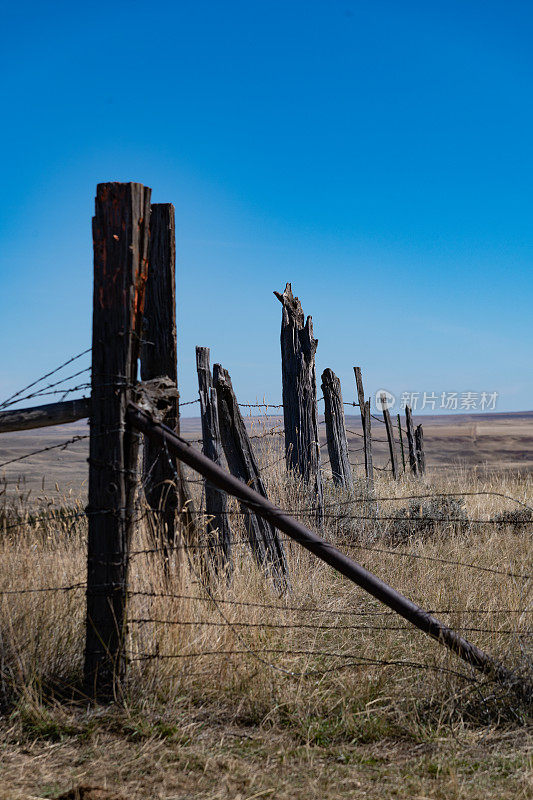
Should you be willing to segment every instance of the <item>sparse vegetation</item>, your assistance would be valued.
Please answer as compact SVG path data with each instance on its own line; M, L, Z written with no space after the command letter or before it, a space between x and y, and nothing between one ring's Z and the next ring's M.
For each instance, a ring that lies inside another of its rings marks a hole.
M12 787L10 798L32 795L54 797L86 781L109 786L126 797L288 798L369 796L507 798L528 796L531 780L529 711L511 692L482 680L461 662L291 543L287 543L293 591L282 598L252 563L240 516L233 517L235 565L230 585L223 577L207 591L202 584L201 549L178 549L166 569L154 548L148 524L141 518L132 547L128 651L131 658L127 688L113 709L87 708L79 694L83 657L86 520L60 509L41 523L34 507L11 512L0 543L0 591L19 591L0 596L0 690L4 715L0 780ZM425 482L376 480L377 498L429 494L419 501L374 501L356 487L355 503L325 481L326 520L323 534L409 597L429 609L529 680L533 677L531 638L531 579L507 577L499 573L532 574L531 529L504 498L481 494L450 498L437 493L498 491L527 502L531 495L530 476L491 472L469 475L459 472L430 478ZM312 525L307 494L297 480L287 478L273 437L257 440L270 497ZM470 520L492 519L484 525Z

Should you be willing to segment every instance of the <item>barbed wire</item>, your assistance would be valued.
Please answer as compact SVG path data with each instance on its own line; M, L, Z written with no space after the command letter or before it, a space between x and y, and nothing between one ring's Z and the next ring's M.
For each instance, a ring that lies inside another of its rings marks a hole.
M425 499L437 497L486 496L493 496L509 500L516 503L533 512L533 508L524 502L513 496L491 490L478 490L474 491L438 492L438 491L388 497L379 496L370 498L366 497L361 497L353 498L343 501L336 501L336 506L370 502L369 499L382 502L387 501L399 501L415 499Z
M90 434L84 435L76 435L58 444L52 445L29 452L17 457L8 460L0 464L0 469L8 465L18 462L36 455L56 449L67 449L70 445L82 440L90 438Z
M21 402L46 394L48 390L53 388L74 378L91 371L91 367L89 366L60 380L51 383L42 388L15 400L11 402L5 401L2 407L7 407L17 403Z
M71 388L65 389L65 388L47 391L42 391L32 396L40 396L58 395L56 394L62 395L65 397L70 394L76 391L80 391L83 389L90 388L92 383L83 383ZM18 400L15 402L23 402ZM83 399L90 399L88 398L80 398ZM22 399L28 399L27 397Z
M413 632L413 625L400 625L396 626L388 625L331 625L315 623L287 623L255 622L236 620L231 620L231 625L241 628L284 630L330 630L340 631L351 630L364 631L397 632L404 631ZM217 627L226 627L229 623L210 620L176 620L165 618L139 617L128 618L130 624L154 624L189 627L194 626ZM456 624L453 628L458 631L472 633L485 633L503 635L529 635L531 630L515 630L491 628L470 627Z
M263 648L259 651L246 648L242 650L208 650L186 653L149 653L138 655L129 653L129 660L133 662L157 659L177 659L198 658L210 656L252 655L269 667L283 672L292 677L311 677L328 671L326 670L309 670L305 672L296 672L281 668L277 665L269 664L259 657L259 653L298 656L316 656L350 660L350 666L383 666L408 667L452 674L476 684L481 682L473 676L445 667L398 659L392 660L369 658L357 654L319 650L276 648Z
M0 590L0 595L3 596L27 594L33 594L53 592L67 592L79 589L86 588L87 583L83 582L73 584L62 586L30 588L16 589L4 590Z
M398 616L396 611L385 611L323 608L314 606L310 607L294 606L257 602L237 600L217 597L215 602L223 604L289 612L316 614L314 613L345 616ZM449 608L426 609L427 613L434 614L533 614L533 609L501 609L455 608ZM127 595L134 596L141 596L155 598L179 599L197 601L207 603L212 602L212 597L166 592L160 592L137 590L130 590ZM419 600L418 605L423 605Z
M357 544L343 542L339 544L339 549L354 550L361 550L380 554L444 564L450 566L458 566L477 571L519 579L527 581L533 579L533 574L517 573L510 570L492 568L478 564L409 552L394 550L386 548L373 547L369 545ZM131 557L159 552L187 551L209 551L224 547L224 543L210 541L202 543L183 543L165 546L161 548L157 547L135 550L130 553ZM230 541L232 545L249 545L249 538L232 537ZM220 514L237 515L243 512L217 512ZM288 542L294 541L289 537L280 536L281 541ZM207 516L212 516L204 512L195 512ZM371 521L376 518L368 517Z
M74 356L69 359L54 369L24 387L10 396L0 404L0 408L3 408L15 398L18 397L29 389L36 385L47 378L56 373L74 361L92 351L92 346Z

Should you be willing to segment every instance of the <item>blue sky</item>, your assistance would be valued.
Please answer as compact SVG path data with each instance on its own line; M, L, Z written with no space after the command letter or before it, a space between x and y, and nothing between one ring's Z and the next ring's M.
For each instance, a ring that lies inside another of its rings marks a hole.
M3 4L2 105L5 119L0 131L3 158L0 235L1 398L90 344L92 263L90 224L97 182L134 179L152 187L154 202L174 202L177 220L179 369L182 400L197 397L194 345L211 346L212 358L228 368L241 401L281 398L279 335L281 307L272 293L291 280L318 337L317 371L330 367L341 377L345 399L354 399L353 364L363 367L367 391L499 392L497 410L533 409L530 324L532 303L533 209L532 5L527 2L355 2L351 0L237 0L145 3L125 2Z

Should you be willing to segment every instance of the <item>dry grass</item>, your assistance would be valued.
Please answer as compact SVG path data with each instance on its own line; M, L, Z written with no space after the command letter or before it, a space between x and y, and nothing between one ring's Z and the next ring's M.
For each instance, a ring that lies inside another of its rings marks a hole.
M84 589L6 594L0 597L0 692L5 712L0 788L52 798L78 781L123 788L127 797L291 798L308 797L527 797L531 788L529 711L509 692L481 680L464 664L303 551L287 543L292 592L282 598L252 563L241 517L234 516L235 566L231 584L222 579L207 591L200 580L202 550L178 549L165 572L159 553L135 554L131 563L128 649L131 657L127 687L116 709L87 709L57 701L57 691L79 685L83 659ZM523 575L532 573L531 526L444 522L422 529L414 523L412 535L397 544L395 519L375 521L374 516L391 517L409 501L369 501L361 492L355 505L327 482L326 499L329 511L323 534L392 585L463 632L472 641L531 679L531 581L440 561L462 562ZM24 505L6 517L27 515L25 526L6 529L0 547L0 591L74 586L85 581L86 520L61 516L44 523L32 519ZM430 477L425 482L377 480L376 497L445 492L499 492L531 504L531 476L478 470ZM309 502L302 487L286 477L273 439L263 439L259 448L270 496L283 507L299 510L305 522ZM486 519L518 507L500 496L473 494L463 498L468 520ZM134 552L154 546L146 521L141 521L131 546Z

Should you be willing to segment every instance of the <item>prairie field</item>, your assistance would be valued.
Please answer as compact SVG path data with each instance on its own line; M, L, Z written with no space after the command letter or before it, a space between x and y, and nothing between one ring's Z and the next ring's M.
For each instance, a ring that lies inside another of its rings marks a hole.
M306 487L286 473L278 435L257 438L257 453L269 497L387 582L507 666L514 679L504 686L483 676L283 536L290 573L290 590L282 592L252 559L239 506L232 504L233 567L214 576L199 512L196 537L180 536L171 552L163 551L157 527L139 492L138 519L131 547L127 683L111 708L89 706L80 691L84 650L86 557L85 439L65 451L51 451L7 469L0 511L0 702L4 711L0 728L0 798L61 797L107 800L114 798L349 798L529 798L533 791L531 704L520 689L533 683L531 506L533 482L528 414L510 421L495 414L493 420L464 421L424 422L428 468L425 478L392 480L387 471L377 471L374 494L368 494L359 468L351 495L335 487L324 465L325 515L322 529L316 528ZM30 447L37 449L82 429L79 425L31 436L6 434L0 443L2 462ZM278 418L249 420L258 437L278 425ZM187 470L197 512L202 510L202 482ZM194 440L199 429L194 421L183 421L183 432ZM471 441L486 454L476 462L464 442ZM357 422L347 419L357 449ZM503 457L497 461L498 439Z

